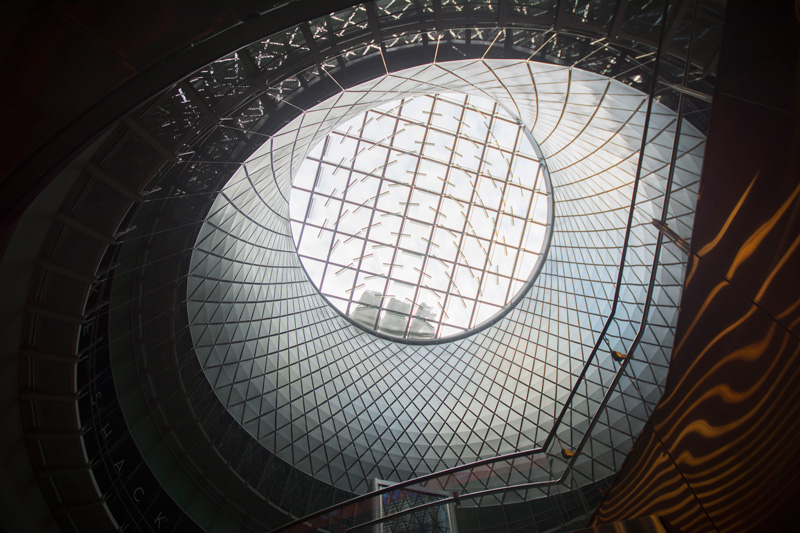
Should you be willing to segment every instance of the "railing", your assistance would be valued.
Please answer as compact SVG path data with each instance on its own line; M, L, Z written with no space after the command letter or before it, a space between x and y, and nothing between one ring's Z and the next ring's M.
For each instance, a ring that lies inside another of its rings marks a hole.
M643 337L647 326L659 265L681 137L681 126L684 116L685 93L678 90L677 120L660 218L653 221L658 230L644 305L636 334L626 354L616 354L617 370L575 449L561 448L561 456L568 462L558 478L552 475L552 455L547 452L558 438L557 434L602 346L607 340L608 330L615 321L622 287L642 170L655 94L658 86L658 69L661 58L669 1L664 8L655 60L648 93L648 103L639 155L612 306L596 342L542 446L473 462L422 476L356 497L341 504L335 505L294 521L274 531L311 531L326 527L339 527L340 531L360 530L365 531L374 526L435 507L509 492L551 487L565 482L608 404ZM425 492L429 494L434 491L451 495L377 518L375 512L382 496L392 491ZM528 480L522 483L503 483L504 478L510 481L514 473L521 474ZM696 4L689 53L696 33L697 9ZM683 83L688 81L690 61L687 60ZM487 488L487 481L496 480L501 486ZM481 487L478 491L467 491L473 482ZM547 479L537 479L541 475Z

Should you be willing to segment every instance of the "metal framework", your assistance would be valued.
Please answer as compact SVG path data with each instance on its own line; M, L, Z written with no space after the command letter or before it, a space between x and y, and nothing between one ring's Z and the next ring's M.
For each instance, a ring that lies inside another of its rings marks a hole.
M119 124L106 143L93 153L54 221L33 276L22 348L21 382L26 384L23 411L31 457L64 523L73 525L104 523L154 529L191 523L186 513L204 529L232 524L258 530L346 498L347 493L321 485L264 450L221 411L191 348L183 299L172 296L185 289L188 258L203 219L221 186L254 149L302 110L376 75L435 60L443 62L466 57L534 59L605 75L636 88L648 87L651 98L678 112L674 129L659 127L643 139L664 141L643 145L641 185L663 168L671 203L659 199L657 209L646 210L648 228L654 213L681 238L688 235L684 216L691 208L692 187L671 181L676 162L700 146L680 147L678 132L693 123L702 134L708 122L708 101L718 49L719 19L704 3L678 2L665 9L661 3L495 2L465 4L434 1L368 3L288 29L227 55L166 92L150 106ZM616 270L621 277L635 271L646 298L627 322L642 325L617 336L628 340L624 353L635 354L614 369L612 379L599 378L610 370L598 358L600 343L616 325L613 310L626 309L625 293L616 292L608 319L574 387L596 375L605 394L600 402L586 396L587 406L575 404L576 393L553 397L562 406L558 419L572 428L566 433L553 433L546 445L561 441L568 451L599 447L570 457L561 469L563 477L598 468L588 478L599 479L606 470L584 458L601 456L599 440L592 438L600 418L636 413L641 421L657 396L638 398L634 390L615 396L621 380L659 382L653 367L637 360L635 348L669 336L669 319L654 322L649 300L678 302L681 258L678 254L664 265L660 232L628 222L629 233L646 242L641 264L660 264L679 282L653 296L653 276L639 275L639 265ZM174 501L178 486L192 487L190 500ZM552 342L569 341L571 331L552 331ZM491 349L508 349L511 339L495 338ZM222 511L204 519L200 510L206 505ZM544 494L557 495L559 476ZM553 295L566 294L551 277ZM613 434L617 422L608 422L602 429ZM273 479L286 479L280 487L269 486ZM115 368L109 367L109 351L114 352ZM653 34L652 27L662 27L660 38ZM484 489L495 495L504 487ZM145 466L159 463L154 474Z
M460 95L433 95L401 100L370 111L334 129L300 167L292 183L290 213L294 241L307 274L335 308L369 330L407 339L431 339L451 336L477 327L501 312L528 283L543 248L548 219L546 192L535 151L522 127L494 101Z

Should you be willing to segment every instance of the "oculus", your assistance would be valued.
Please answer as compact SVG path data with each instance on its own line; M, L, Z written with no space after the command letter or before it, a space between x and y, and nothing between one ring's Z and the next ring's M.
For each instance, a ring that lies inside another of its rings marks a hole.
M548 206L543 169L529 132L493 99L462 94L437 94L409 97L377 106L338 125L308 154L292 181L290 208L293 239L306 272L319 291L336 309L367 330L402 339L434 339L460 334L486 323L502 312L529 283L544 245L548 219Z

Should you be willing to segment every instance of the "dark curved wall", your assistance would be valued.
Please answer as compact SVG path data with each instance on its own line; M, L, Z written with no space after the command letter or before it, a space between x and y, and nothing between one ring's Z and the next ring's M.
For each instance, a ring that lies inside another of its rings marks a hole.
M800 525L797 504L800 499L797 473L800 468L800 197L800 2L730 2L692 245L692 252L665 393L594 518L595 526L653 514L683 531L796 531Z

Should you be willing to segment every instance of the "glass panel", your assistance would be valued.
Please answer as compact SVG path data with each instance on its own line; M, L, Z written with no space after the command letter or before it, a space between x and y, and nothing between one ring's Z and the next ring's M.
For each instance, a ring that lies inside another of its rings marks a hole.
M313 282L340 311L362 326L395 337L421 339L441 337L482 324L502 310L529 280L545 242L535 228L545 228L548 220L544 183L537 158L520 124L492 99L454 94L436 94L403 99L378 106L335 127L300 166L292 188L290 211L294 241ZM318 269L319 262L329 263L329 268ZM374 274L369 283L360 274Z

